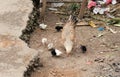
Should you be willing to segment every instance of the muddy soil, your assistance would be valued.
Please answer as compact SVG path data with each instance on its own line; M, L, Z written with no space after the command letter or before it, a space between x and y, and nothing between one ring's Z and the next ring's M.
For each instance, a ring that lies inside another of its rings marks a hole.
M47 49L47 47L42 45L41 40L43 37L47 38L49 43L53 43L55 47L56 48L64 52L62 53L66 53L65 52L64 48L61 43L61 32L56 32L55 28L56 24L57 23L61 21L59 15L55 14L51 11L49 11L47 10L45 17L45 24L49 25L48 26L46 30L42 30L39 28L36 29L31 36L29 46L39 51L41 62L43 63L44 67L40 68L41 69L32 74L32 77L120 77L120 27L110 26L111 28L117 32L118 33L112 33L106 29L102 31L98 31L97 28L93 28L89 26L78 26L75 28L76 32L76 40L75 45L73 49L72 54L68 57L64 54L60 57L53 57ZM80 45L85 45L87 48L87 52L83 54L80 48ZM96 26L104 26L104 24L100 24ZM101 35L102 33L102 36L98 36ZM98 20L97 22L99 22Z

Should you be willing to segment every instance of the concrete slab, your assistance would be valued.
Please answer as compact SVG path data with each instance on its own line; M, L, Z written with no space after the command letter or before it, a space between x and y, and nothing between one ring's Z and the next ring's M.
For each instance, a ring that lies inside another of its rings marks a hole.
M19 39L19 37L22 33L22 30L26 27L29 14L31 13L33 7L32 2L31 0L0 0L0 31L0 77L23 77L23 74L26 69L26 67L29 63L30 59L31 61L36 54L37 56L37 51L34 50L29 48L26 43Z

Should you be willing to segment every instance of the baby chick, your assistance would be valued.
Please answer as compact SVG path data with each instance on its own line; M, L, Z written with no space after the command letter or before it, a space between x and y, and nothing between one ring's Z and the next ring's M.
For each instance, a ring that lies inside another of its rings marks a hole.
M50 48L51 54L52 56L56 57L61 55L62 54L63 54L60 50L52 48L51 50Z
M87 50L86 46L82 45L80 46L82 47L80 47L82 51L82 53L85 53Z
M55 28L57 32L62 31L60 30L64 28L61 26L56 26Z
M42 38L42 44L45 45L47 44L47 38Z
M43 30L45 30L47 26L48 25L46 25L43 23L38 26Z

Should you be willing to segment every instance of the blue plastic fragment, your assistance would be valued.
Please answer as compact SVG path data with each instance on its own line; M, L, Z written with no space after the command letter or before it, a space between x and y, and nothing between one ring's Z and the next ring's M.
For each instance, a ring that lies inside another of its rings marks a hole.
M104 29L104 27L99 27L98 29L99 31L103 31Z

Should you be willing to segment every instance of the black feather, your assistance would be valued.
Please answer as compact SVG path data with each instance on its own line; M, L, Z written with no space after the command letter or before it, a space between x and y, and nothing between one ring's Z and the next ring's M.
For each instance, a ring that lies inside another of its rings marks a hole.
M54 48L52 48L51 50L50 48L51 54L52 56L56 56L56 52Z
M87 50L86 46L82 45L80 46L82 47L80 47L82 51L82 53L85 53Z
M62 31L60 30L64 28L61 26L56 26L55 28L57 32Z

